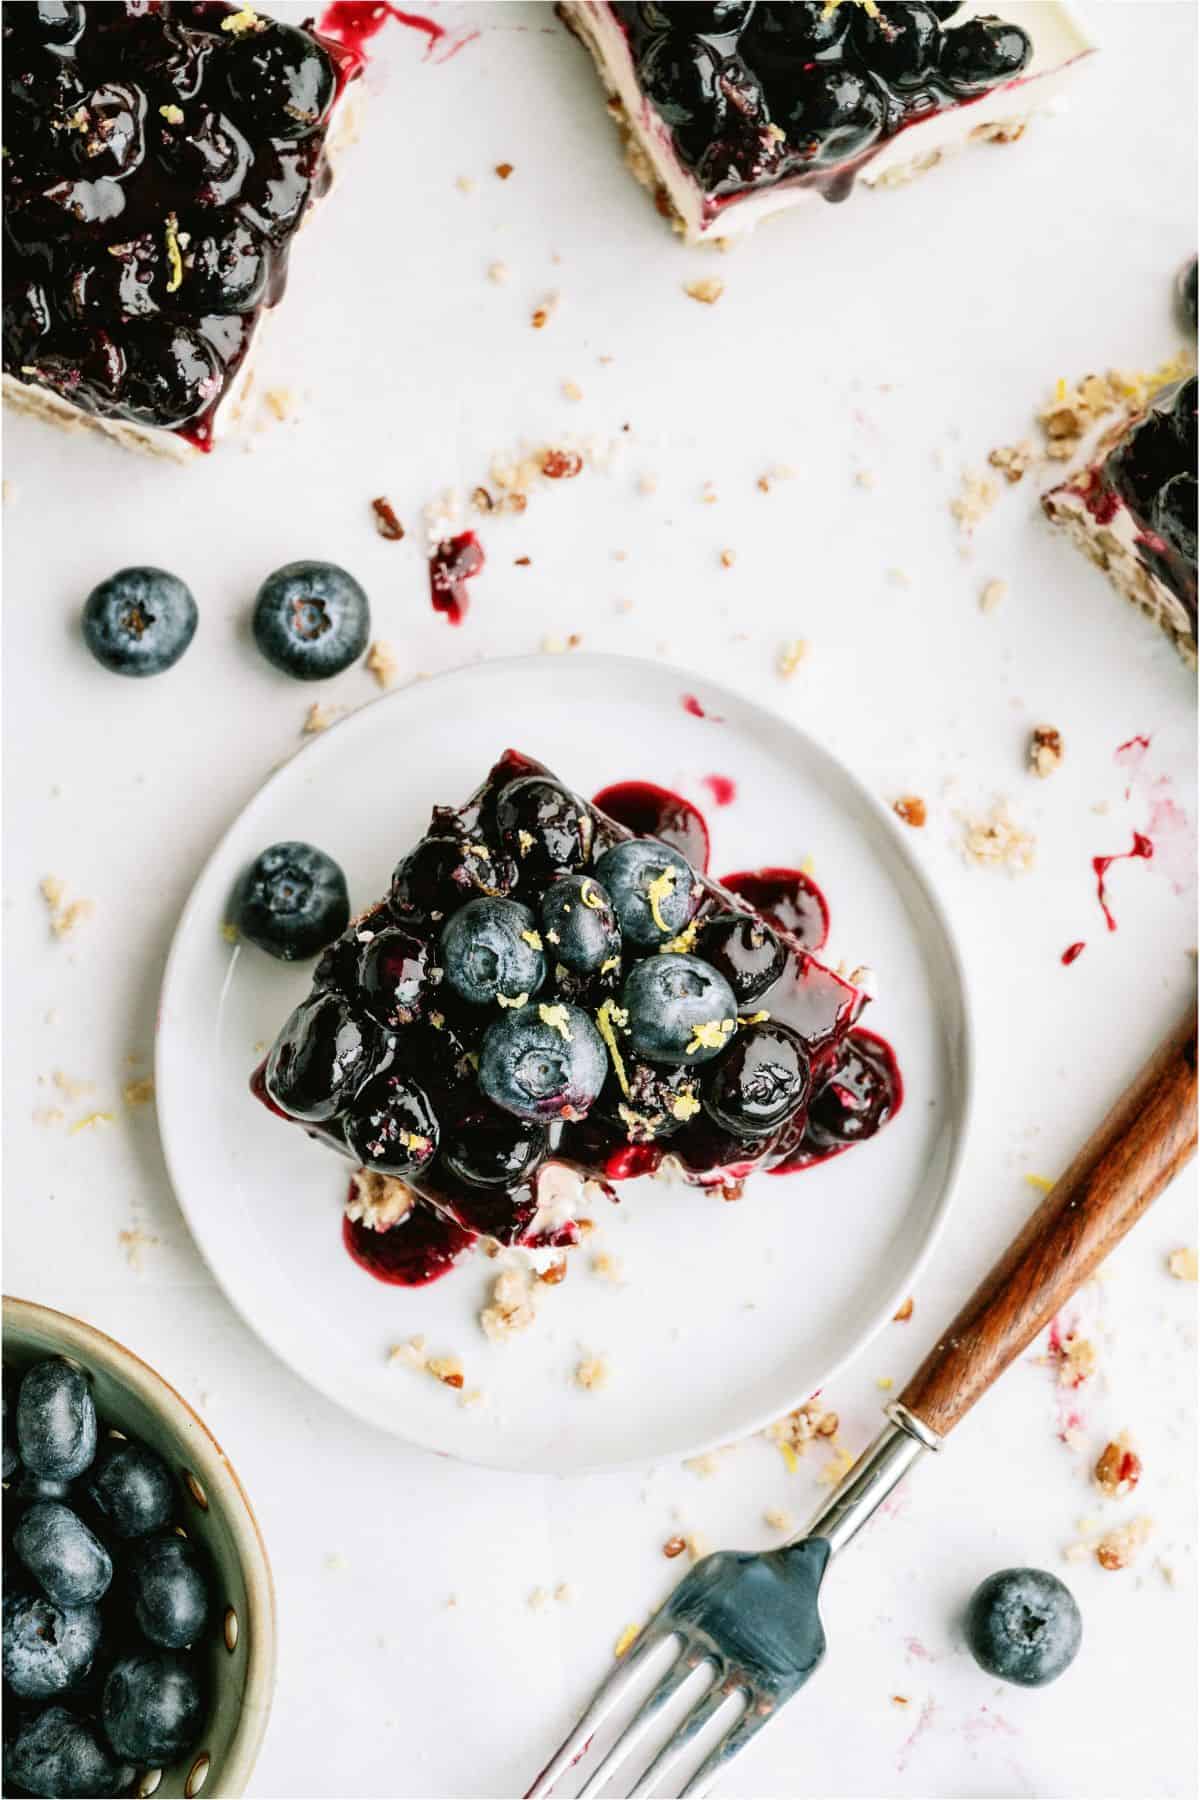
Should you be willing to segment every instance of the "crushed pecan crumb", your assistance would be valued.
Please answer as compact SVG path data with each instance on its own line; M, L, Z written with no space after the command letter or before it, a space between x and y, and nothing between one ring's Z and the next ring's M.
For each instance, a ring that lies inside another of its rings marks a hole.
M485 1335L494 1341L501 1342L531 1327L536 1317L531 1278L524 1267L514 1265L501 1271L494 1282L490 1302L480 1313L480 1323Z
M1029 747L1029 761L1032 771L1040 778L1046 779L1061 765L1064 755L1064 747L1060 732L1052 726L1037 726L1032 732Z
M538 1273L537 1280L544 1285L559 1285L566 1279L568 1268L567 1258L563 1256Z
M581 471L583 466L582 458L577 452L558 449L551 449L544 452L541 462L541 473L551 480L575 478Z
M379 496L370 501L375 518L378 532L384 538L390 541L400 541L405 537L405 531L390 502L383 496Z
M910 1296L903 1302L901 1306L893 1316L893 1322L906 1322L913 1316L914 1306L914 1299Z
M495 165L495 174L502 180L507 180L513 172L513 165L508 162L502 162Z
M776 664L777 673L784 679L792 679L808 652L807 641L801 638L795 638L784 643L777 653Z
M1168 1255L1167 1262L1168 1273L1176 1279L1195 1282L1198 1278L1198 1255L1195 1247L1181 1247L1174 1250Z
M1003 603L1008 594L1008 583L1000 579L992 579L986 583L980 594L979 605L981 612L990 613Z
M374 676L380 687L386 689L392 687L399 669L399 663L391 646L383 640L372 643L365 662L365 668Z
M1005 869L1012 873L1027 873L1034 866L1036 839L1013 820L1006 801L998 799L985 816L960 816L963 830L962 844L965 858L980 867Z
M893 810L903 823L913 828L923 828L927 822L927 810L925 801L921 797L909 795L898 798L893 804Z
M687 1541L682 1535L675 1535L667 1540L663 1546L663 1555L669 1559L673 1559L684 1553L687 1548Z
M684 284L684 292L695 301L708 305L715 305L725 292L725 284L719 278L708 276Z
M1116 1571L1127 1567L1133 1562L1153 1531L1153 1524L1149 1518L1141 1517L1106 1533L1095 1546L1095 1557L1100 1566L1107 1571Z
M580 1361L575 1370L575 1380L577 1385L587 1391L601 1391L609 1385L610 1369L606 1358L601 1355L588 1357Z
M1142 1472L1142 1461L1131 1447L1125 1434L1109 1442L1101 1453L1093 1471L1093 1480L1107 1497L1124 1497L1136 1488Z
M50 914L50 929L55 937L61 939L68 937L94 912L94 903L88 899L67 900L65 885L58 877L48 876L40 882L40 891Z
M976 527L991 510L999 497L999 489L991 478L976 471L968 470L962 474L960 493L950 502L950 510L964 536L970 536Z

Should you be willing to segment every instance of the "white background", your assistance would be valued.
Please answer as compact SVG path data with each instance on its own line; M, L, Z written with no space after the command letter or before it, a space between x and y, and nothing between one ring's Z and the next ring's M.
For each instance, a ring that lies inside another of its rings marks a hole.
M1111 882L1120 931L1104 932L1089 864L1147 822L1149 777L1163 777L1190 820L1194 684L1170 650L1039 517L1032 478L1006 493L964 557L947 502L990 446L1018 438L1056 377L1154 363L1178 346L1167 284L1194 241L1194 12L1148 3L1092 7L1107 48L1080 77L1071 108L1010 149L979 148L906 190L785 217L730 257L681 248L621 167L589 65L545 5L445 7L439 17L482 32L447 62L422 60L423 39L398 27L379 38L363 141L305 243L266 354L265 380L298 393L298 416L182 471L21 420L7 424L5 652L7 1071L5 1288L85 1316L128 1343L199 1403L245 1479L265 1529L280 1595L280 1687L253 1791L262 1796L518 1794L604 1669L622 1628L642 1618L678 1574L660 1547L679 1528L731 1545L766 1545L765 1507L787 1506L801 1522L820 1490L816 1455L793 1476L766 1443L744 1445L709 1480L676 1466L579 1482L505 1478L438 1461L357 1424L296 1381L234 1316L196 1254L166 1182L151 1109L126 1109L119 1090L152 1051L157 986L175 917L213 842L270 769L294 750L311 693L267 669L248 641L247 606L264 573L295 556L330 556L359 574L406 677L579 632L588 646L663 656L730 681L803 722L884 796L920 792L931 807L921 848L965 938L980 1031L980 1104L956 1211L907 1325L891 1325L828 1397L854 1450L874 1431L881 1377L900 1381L1037 1198L1025 1174L1054 1175L1181 1010L1194 973L1189 828L1152 864L1121 864ZM813 1686L732 1772L725 1791L747 1795L1163 1795L1195 1792L1194 1291L1166 1276L1166 1253L1196 1236L1190 1181L1161 1200L1078 1304L1101 1370L1082 1398L1084 1448L1065 1448L1052 1373L1031 1358L1017 1367L837 1570L824 1598L830 1657ZM469 622L456 632L428 609L419 509L447 487L475 485L496 451L573 433L627 440L622 464L537 495L524 519L493 526ZM1027 1695L983 1678L963 1650L955 1618L977 1580L1011 1562L1065 1568L1085 1615L1084 1652L1058 1686ZM80 646L77 611L95 580L134 560L176 569L197 591L202 628L171 676L137 687L103 675ZM955 816L1001 794L1039 839L1036 872L1014 880L963 865ZM1138 1567L1115 1574L1058 1560L1082 1515L1156 1520ZM1086 1473L1107 1436L1129 1428L1146 1462L1136 1505L1099 1506ZM52 873L96 907L73 941L52 942L36 884ZM1022 766L1030 726L1060 728L1067 762L1045 785ZM398 546L374 534L367 502L386 491L410 531ZM1139 731L1153 743L1130 799L1113 749ZM811 653L790 684L773 671L778 644L801 635ZM353 707L377 691L357 669L319 695ZM694 305L682 282L714 272L726 281L719 306ZM132 1270L118 1234L135 1227L156 1240ZM977 596L993 576L1011 584L1003 606L984 616ZM73 1102L52 1091L54 1069L96 1086ZM574 1597L535 1612L529 1592L565 1582ZM755 479L777 463L800 473L763 496ZM562 303L541 333L528 316L551 289ZM66 1129L94 1107L117 1115L110 1128ZM792 821L764 857L803 848ZM1070 970L1058 955L1077 938L1089 947ZM67 1124L34 1122L57 1102Z

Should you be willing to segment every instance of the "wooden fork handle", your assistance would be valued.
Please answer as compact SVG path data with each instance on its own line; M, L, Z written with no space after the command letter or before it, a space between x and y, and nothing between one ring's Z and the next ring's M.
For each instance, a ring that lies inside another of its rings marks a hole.
M906 1409L940 1437L945 1435L1049 1322L1061 1305L1095 1270L1197 1148L1197 1017L1194 1005L1099 1126L911 1378L899 1399Z

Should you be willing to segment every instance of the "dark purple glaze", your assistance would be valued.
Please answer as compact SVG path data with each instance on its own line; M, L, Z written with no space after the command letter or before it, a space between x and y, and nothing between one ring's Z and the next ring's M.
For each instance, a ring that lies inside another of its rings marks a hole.
M651 783L625 782L605 788L594 796L593 804L634 836L657 836L676 849L699 871L708 872L710 852L709 835L705 820L697 808L679 795Z

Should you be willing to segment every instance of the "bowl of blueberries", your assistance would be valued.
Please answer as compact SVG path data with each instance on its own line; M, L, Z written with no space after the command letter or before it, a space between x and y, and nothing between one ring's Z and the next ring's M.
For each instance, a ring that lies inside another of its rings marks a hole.
M265 1732L275 1679L275 1606L269 1563L253 1510L230 1463L205 1425L166 1381L130 1351L84 1322L27 1301L3 1299L3 1583L4 1795L50 1796L243 1794Z

